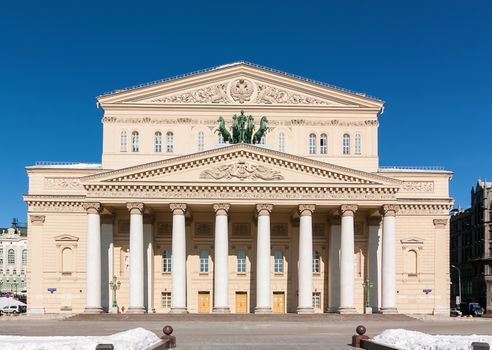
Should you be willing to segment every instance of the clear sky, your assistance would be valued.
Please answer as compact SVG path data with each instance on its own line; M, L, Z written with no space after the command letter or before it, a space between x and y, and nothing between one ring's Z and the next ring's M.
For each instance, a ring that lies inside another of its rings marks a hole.
M439 165L455 172L449 188L458 205L469 206L470 189L479 177L492 180L492 122L492 1L308 1L100 1L3 1L0 6L0 128L2 132L0 154L0 227L8 225L14 216L26 222L26 207L20 196L28 192L25 167L39 160L101 162L101 112L96 108L95 97L105 92L239 60L244 60L375 96L386 101L385 110L380 120L379 152L381 165L422 166Z

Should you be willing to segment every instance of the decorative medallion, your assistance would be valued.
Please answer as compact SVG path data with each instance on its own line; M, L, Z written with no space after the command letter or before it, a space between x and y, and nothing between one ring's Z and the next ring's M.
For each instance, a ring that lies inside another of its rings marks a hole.
M237 79L230 84L230 94L233 100L242 104L246 101L250 101L254 91L254 85L251 81L244 79Z
M269 181L274 180L283 180L284 178L279 172L268 168L262 165L256 165L247 163L244 161L240 161L236 163L217 166L210 169L205 170L200 174L200 178L205 179L213 179L217 180L222 179L229 179L236 178L242 180L265 180Z

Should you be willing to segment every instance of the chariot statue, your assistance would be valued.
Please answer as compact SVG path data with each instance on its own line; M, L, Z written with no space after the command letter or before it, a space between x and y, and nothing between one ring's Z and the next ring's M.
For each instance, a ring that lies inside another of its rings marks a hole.
M226 126L224 118L221 115L218 120L218 127L215 131L221 134L225 143L235 144L239 143L258 144L260 143L262 138L268 130L267 124L268 120L266 116L261 117L258 130L255 132L254 118L252 115L246 116L243 111L238 115L235 114L232 118L233 121L230 132Z

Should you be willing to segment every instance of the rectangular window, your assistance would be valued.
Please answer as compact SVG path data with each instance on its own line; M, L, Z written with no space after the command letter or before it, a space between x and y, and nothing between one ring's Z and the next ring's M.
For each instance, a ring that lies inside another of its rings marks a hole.
M241 250L237 252L237 273L246 273L246 256L244 251Z
M170 251L169 250L165 250L163 254L163 272L166 273L171 273L172 271L172 256Z
M313 292L312 299L313 307L316 309L321 309L321 293L319 292Z
M209 272L208 263L208 251L205 250L200 252L200 273L207 273Z
M313 252L312 267L312 272L315 273L319 273L320 271L320 262L319 253L316 251Z
M3 248L0 248L0 264L3 264L3 259L4 261L3 256Z
M277 273L283 273L283 254L281 251L277 251L274 256L274 272Z
M171 307L171 293L169 292L162 292L161 295L161 304L163 309L170 309Z

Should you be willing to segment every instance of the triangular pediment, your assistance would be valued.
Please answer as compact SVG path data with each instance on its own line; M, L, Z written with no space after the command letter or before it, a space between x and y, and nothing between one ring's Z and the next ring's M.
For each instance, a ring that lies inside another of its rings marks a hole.
M121 104L148 105L154 106L163 105L236 105L240 106L263 105L313 106L329 108L372 108L379 109L384 105L382 101L357 93L308 80L303 78L242 62L240 62L184 76L154 83L143 86L115 92L98 98L100 105Z
M397 188L401 185L401 181L365 172L288 154L249 144L237 144L207 151L98 174L82 178L82 182L85 186L109 184L166 184L195 185L202 183L207 185L236 183L260 185L277 184L309 184L323 186L337 186L392 187Z
M401 244L406 245L421 245L425 242L424 241L422 238L414 236L412 236L402 239L401 240Z
M78 237L68 234L64 234L56 236L55 237L55 241L60 242L76 242L80 239Z

